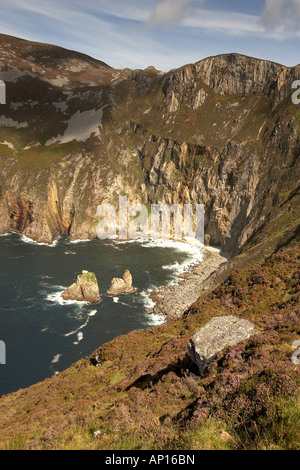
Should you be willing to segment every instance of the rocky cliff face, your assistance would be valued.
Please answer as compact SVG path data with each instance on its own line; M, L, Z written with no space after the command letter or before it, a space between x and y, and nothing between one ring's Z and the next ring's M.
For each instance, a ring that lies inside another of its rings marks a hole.
M299 67L288 68L278 64L237 54L225 54L220 56L210 57L200 61L195 64L186 66L178 70L170 72L164 80L164 86L165 90L170 89L173 94L173 107L177 107L174 103L180 103L184 95L181 85L183 84L197 89L196 93L193 97L192 105L193 109L199 108L204 102L208 95L205 91L205 86L211 89L218 95L248 95L260 93L268 96L274 100L274 105L278 104L290 95L292 84L295 78L295 73L299 75ZM202 81L204 88L199 87Z
M52 46L27 42L2 35L0 39L0 78L7 84L7 104L0 107L0 233L10 230L21 232L34 239L50 243L62 233L74 238L96 238L96 207L102 203L116 203L119 196L128 196L129 203L200 203L206 206L205 230L211 237L211 243L219 246L232 256L243 248L257 244L271 236L280 238L287 230L293 232L297 225L299 202L298 192L300 108L291 102L291 83L300 77L300 66L289 68L266 61L233 54L212 57L164 74L151 67L145 70L115 70L103 63L77 53Z

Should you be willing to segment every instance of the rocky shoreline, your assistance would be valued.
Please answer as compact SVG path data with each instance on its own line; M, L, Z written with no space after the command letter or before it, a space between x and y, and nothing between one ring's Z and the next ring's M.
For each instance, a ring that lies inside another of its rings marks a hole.
M228 258L221 255L219 250L211 247L204 247L203 252L204 256L202 261L198 264L190 266L189 270L183 273L178 276L179 282L175 284L167 286L163 286L149 294L150 299L155 303L155 307L146 309L145 312L150 315L164 316L166 320L179 319L184 313L199 297L201 293L206 290L204 283L220 266L228 261Z

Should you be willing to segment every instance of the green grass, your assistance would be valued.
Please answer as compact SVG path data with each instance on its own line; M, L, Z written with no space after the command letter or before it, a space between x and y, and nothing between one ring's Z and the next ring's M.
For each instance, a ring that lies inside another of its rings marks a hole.
M81 142L73 141L69 143L63 144L56 143L48 147L43 147L41 146L22 151L17 165L18 169L26 170L37 166L46 167L51 163L57 159L68 153L81 151L82 146Z
M14 157L15 155L14 151L11 148L4 144L0 144L0 157L3 156L7 156Z
M98 285L97 279L95 274L91 272L85 272L83 271L81 275L78 275L78 277L79 281L83 281L94 284Z
M288 400L284 400L280 403L281 411L282 411L280 419L274 422L268 427L266 429L255 426L255 422L254 422L250 433L248 429L241 430L239 434L233 433L234 437L234 448L238 450L300 450L300 401L299 399L292 403Z

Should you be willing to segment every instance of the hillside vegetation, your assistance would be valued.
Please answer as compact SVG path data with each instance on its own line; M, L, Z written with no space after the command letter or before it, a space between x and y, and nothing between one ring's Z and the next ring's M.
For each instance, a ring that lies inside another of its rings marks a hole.
M236 271L211 293L203 294L181 319L142 331L136 331L103 345L89 357L78 362L65 371L37 385L0 398L0 448L5 449L264 449L299 449L299 401L300 367L292 362L293 344L299 337L300 320L299 295L299 264L300 250L296 245L280 250L258 268ZM200 377L197 368L191 361L187 352L187 344L192 335L214 316L233 315L251 320L261 333L219 354Z

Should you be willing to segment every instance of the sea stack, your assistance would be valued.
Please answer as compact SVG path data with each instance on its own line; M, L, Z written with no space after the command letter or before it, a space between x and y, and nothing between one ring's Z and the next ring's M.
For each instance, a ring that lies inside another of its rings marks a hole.
M77 275L77 282L73 284L61 294L62 298L65 300L69 300L84 301L89 302L93 304L99 303L101 300L97 279L94 273L83 270L81 275Z
M111 285L109 290L107 291L107 295L112 296L117 296L123 294L128 294L134 292L135 289L132 286L132 276L129 270L126 270L124 273L123 278L115 278L111 281Z

